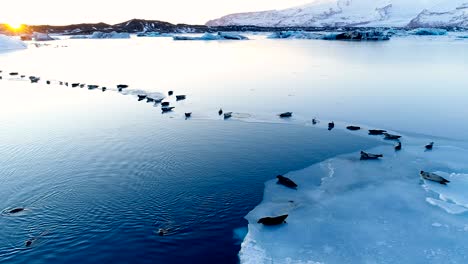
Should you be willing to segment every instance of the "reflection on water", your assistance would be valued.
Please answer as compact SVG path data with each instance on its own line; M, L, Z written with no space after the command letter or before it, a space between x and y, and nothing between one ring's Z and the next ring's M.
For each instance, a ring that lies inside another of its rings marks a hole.
M214 117L219 106L228 111L251 114L257 119L269 119L272 113L294 111L297 118L308 119L314 116L324 119L333 119L432 135L454 137L466 139L467 112L464 101L468 79L463 77L468 70L467 42L448 37L396 37L388 42L335 42L315 40L270 40L260 36L249 36L256 39L247 41L173 41L169 38L139 38L120 40L67 40L56 42L50 46L2 55L2 67L48 78L73 82L83 82L115 87L117 83L128 83L135 89L165 93L170 90L187 95L188 100L179 105L180 113L186 110L202 117ZM412 122L404 122L400 119L403 115ZM54 48L54 44L68 46L63 48Z

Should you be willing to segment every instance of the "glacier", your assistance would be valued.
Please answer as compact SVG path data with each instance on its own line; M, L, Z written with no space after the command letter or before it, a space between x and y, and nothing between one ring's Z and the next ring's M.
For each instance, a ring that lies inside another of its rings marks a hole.
M0 34L0 51L4 50L8 50L23 49L27 48L27 46L23 41L6 36L7 35Z
M207 26L221 26L244 25L271 27L385 27L468 27L468 0L416 0L412 1L402 0L317 0L308 4L282 10L272 10L266 11L231 14L217 19L211 20L206 23Z

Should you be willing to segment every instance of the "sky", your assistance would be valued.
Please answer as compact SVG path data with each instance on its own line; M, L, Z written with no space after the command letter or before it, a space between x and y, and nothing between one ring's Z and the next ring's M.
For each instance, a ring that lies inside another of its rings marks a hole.
M116 0L112 1L106 0L24 0L20 1L8 0L1 3L0 14L0 23L21 24L40 24L63 25L75 23L85 23L104 22L113 24L136 18L167 21L173 23L204 24L209 20L233 13L288 8L315 1L313 0L170 0L166 1L156 0Z

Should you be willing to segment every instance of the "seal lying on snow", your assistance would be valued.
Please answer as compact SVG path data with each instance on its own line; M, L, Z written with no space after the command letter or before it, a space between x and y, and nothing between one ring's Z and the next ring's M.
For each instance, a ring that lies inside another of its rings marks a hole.
M424 179L440 183L440 184L447 185L445 184L451 182L441 176L438 175L434 173L422 171L420 171L420 174Z
M290 179L281 175L278 175L277 178L279 180L276 182L290 188L297 188L298 185Z
M260 223L264 225L279 225L287 222L284 220L289 216L287 215L280 215L282 216L272 217L266 217L259 219L257 223Z
M360 160L375 160L382 157L384 156L381 154L373 154L367 153L363 151L362 150L360 154L361 156Z

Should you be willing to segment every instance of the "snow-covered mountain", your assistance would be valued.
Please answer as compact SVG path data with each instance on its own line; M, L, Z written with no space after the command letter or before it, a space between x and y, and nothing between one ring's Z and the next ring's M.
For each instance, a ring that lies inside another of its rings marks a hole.
M402 27L449 27L453 26L460 27L468 27L468 0L317 0L309 4L283 10L274 10L258 12L232 14L213 20L207 22L207 26L249 25L269 27L330 27L353 26L375 27L379 26Z

